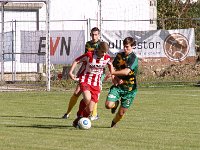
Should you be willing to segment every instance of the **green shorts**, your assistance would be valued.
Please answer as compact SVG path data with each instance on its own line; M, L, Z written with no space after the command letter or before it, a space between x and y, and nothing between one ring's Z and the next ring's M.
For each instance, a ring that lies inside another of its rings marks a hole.
M125 90L118 86L114 86L115 85L111 86L111 87L108 94L107 99L109 101L116 102L114 101L120 100L121 97L121 106L125 108L129 108L133 102L134 99L137 93L137 89L131 90L132 91Z

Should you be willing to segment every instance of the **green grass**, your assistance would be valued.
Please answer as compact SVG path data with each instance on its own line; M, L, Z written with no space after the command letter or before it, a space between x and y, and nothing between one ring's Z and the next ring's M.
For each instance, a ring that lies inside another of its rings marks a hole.
M63 114L66 110L66 106L70 97L73 92L0 92L0 150L76 150L80 149L97 150L116 150L120 149L129 150L200 150L200 87L184 87L146 88L141 88L138 90L138 94L132 106L128 111L126 115L121 122L119 122L117 128L110 128L111 119L115 116L110 113L110 110L104 109L104 104L107 92L105 89L101 94L100 101L98 105L98 114L100 115L100 119L92 122L92 128L89 130L83 130L75 129L71 124L75 118L78 105L74 108L69 119L60 119Z

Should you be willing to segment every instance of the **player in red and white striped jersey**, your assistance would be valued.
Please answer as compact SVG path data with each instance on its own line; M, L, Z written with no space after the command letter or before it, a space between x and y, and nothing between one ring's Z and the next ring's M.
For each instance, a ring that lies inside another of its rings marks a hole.
M107 53L109 48L109 45L105 42L100 42L99 46L97 50L92 52L87 52L86 54L82 55L76 59L75 60L72 64L71 68L69 72L69 76L74 80L77 80L76 75L73 74L74 69L75 69L77 64L79 63L83 63L84 64L84 68L80 71L79 78L80 87L83 95L83 100L81 100L77 114L78 118L77 117L74 121L72 126L77 127L78 121L81 117L89 117L91 113L93 110L95 103L97 103L99 98L100 92L101 76L103 73L103 69L108 65L110 71L112 67L111 58Z
M101 40L99 39L100 37L100 30L96 27L95 27L91 29L91 34L90 32L91 40L86 42L85 47L85 53L87 53L89 51L93 51L97 49L99 44ZM76 104L80 95L81 95L80 87L78 83L76 87L76 88L73 94L70 98L67 109L66 113L61 117L65 119L69 118L70 114L72 110ZM90 117L91 120L98 120L99 118L99 116L97 112L97 103L96 103L91 116ZM105 75L105 70L104 68L104 73L101 78L101 82L103 82ZM77 72L77 76L78 78L79 74L80 71ZM79 70L83 69L84 68L80 68Z
M100 86L101 82L101 75L103 74L103 70L106 66L106 65L110 63L110 59L111 59L109 55L107 54L104 55L99 57L98 54L99 52L100 54L100 50L97 51L89 52L81 56L74 61L83 62L84 62L84 69L80 72L79 77L80 83L82 83L83 82L93 86ZM101 53L104 54L104 52Z

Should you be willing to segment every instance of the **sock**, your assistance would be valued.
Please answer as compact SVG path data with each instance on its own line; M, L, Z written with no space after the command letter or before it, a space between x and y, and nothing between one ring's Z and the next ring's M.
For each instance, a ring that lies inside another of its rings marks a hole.
M73 94L70 99L68 106L68 108L66 114L70 114L71 112L71 111L77 102L77 101L79 97L80 96L77 96Z
M113 120L112 120L115 124L120 121L120 120L124 117L118 114L120 113L116 113L116 114Z
M77 113L77 117L83 117L85 112L86 108L87 105L85 103L83 99L80 101L79 108L79 109Z
M84 109L83 112L83 117L89 117L90 115L90 111L89 113L87 109Z
M94 106L93 113L92 111L92 116L95 116L93 117L97 116L97 102Z

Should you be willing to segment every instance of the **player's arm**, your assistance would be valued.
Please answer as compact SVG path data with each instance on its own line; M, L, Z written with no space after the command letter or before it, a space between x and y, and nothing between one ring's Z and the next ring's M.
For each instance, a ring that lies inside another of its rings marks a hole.
M69 77L73 80L77 80L76 76L73 74L74 70L76 67L78 63L78 61L76 59L72 64L72 65L69 71Z
M112 75L119 76L124 76L128 75L131 70L130 68L124 68L126 69L118 70L117 72L115 69L112 73Z
M129 64L125 69L117 70L111 70L111 74L117 76L124 76L128 75L131 70L129 66ZM115 67L118 66L119 63L117 62L121 59L121 55L119 54L118 53L113 62L113 66Z
M72 80L76 80L77 82L77 78L76 75L73 74L74 71L78 63L80 63L86 61L87 57L87 54L83 54L85 55L82 55L74 60L74 62L73 62L68 74L69 74L69 75Z
M134 67L135 69L138 63L138 60L136 56L134 55L131 57L132 58L127 61L127 65L126 68L116 71L112 72L112 75L121 76L125 76L129 75L129 74L131 71L132 69L133 71Z
M128 68L127 68L117 71L116 70L112 72L112 81L115 86L122 84L123 84L124 81L118 77L120 76L124 76L128 75L131 70Z
M117 77L117 74L114 74L120 71L115 71L113 64L112 64L108 66L109 70L110 71L113 84L116 86L123 83L123 80Z
M112 82L116 87L119 83L118 80L119 82L118 78L119 79L117 76L111 75Z
M113 69L115 68L113 67L111 71L111 74L117 76L124 76L128 75L131 70L130 67L126 67L125 69L117 70ZM113 63L115 67L115 64L117 64L118 55L117 55L113 62Z

